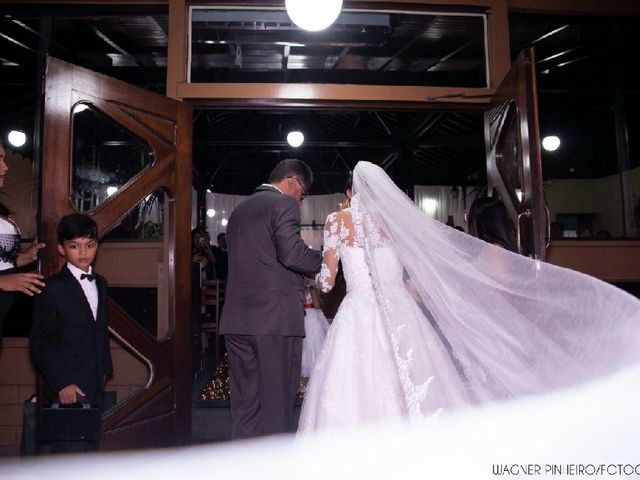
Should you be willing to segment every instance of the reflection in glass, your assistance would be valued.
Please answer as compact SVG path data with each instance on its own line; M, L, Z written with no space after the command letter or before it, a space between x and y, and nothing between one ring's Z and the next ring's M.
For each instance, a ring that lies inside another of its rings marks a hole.
M161 190L156 190L133 208L102 237L101 242L140 240L160 240L163 236L165 193Z
M73 110L72 177L71 201L79 212L91 212L135 176L152 164L153 154L149 146L132 134L100 112L92 105L85 103L78 103Z
M96 270L106 278L109 284L109 296L129 315L131 319L153 337L164 338L170 332L168 307L169 287L167 272L168 258L168 248L164 233L164 207L166 200L164 191L158 189L141 201L109 232L102 238L99 253L96 262Z
M515 102L511 102L505 106L501 114L502 118L500 120L502 124L499 134L496 150L496 163L500 174L505 185L508 189L513 204L517 205L521 202L522 194L519 163L520 159L518 134L517 109Z

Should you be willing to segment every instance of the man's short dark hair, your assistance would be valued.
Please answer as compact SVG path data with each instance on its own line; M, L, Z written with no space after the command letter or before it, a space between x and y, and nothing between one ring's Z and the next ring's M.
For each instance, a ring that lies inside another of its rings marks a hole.
M219 241L221 237L226 236L226 233L224 232L222 232L217 235L217 240Z
M87 215L76 213L63 216L58 225L57 234L59 244L64 244L64 241L72 240L78 238L88 238L97 240L98 234L98 228L97 224L92 218Z
M313 174L309 166L303 161L296 159L285 159L280 162L272 171L268 179L268 183L276 183L286 178L295 176L301 183L305 191L309 191L313 182Z

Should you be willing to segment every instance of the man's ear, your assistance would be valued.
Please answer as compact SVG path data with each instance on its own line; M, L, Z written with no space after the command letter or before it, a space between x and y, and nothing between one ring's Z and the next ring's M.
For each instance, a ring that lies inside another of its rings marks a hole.
M60 244L57 245L57 250L60 256L65 257L65 252L64 250Z

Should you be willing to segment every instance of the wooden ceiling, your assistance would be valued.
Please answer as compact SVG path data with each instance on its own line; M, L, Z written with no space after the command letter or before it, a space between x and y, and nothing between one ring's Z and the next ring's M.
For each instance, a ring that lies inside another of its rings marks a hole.
M448 185L482 185L485 181L484 135L481 110L373 110L351 105L341 109L290 109L284 108L196 109L194 113L194 174L198 182L220 192L249 193L279 160L294 156L308 161L318 177L313 193L341 191L345 173L361 158L383 165L393 176L402 176L415 184ZM479 11L469 15L345 12L329 31L315 34L301 31L291 23L283 10L207 10L195 10L193 19L191 80L199 82L274 82L481 87L486 86L484 20ZM536 47L541 134L560 133L564 143L560 152L542 155L545 178L597 178L615 172L615 103L625 99L627 128L632 154L638 147L636 137L640 109L632 59L639 47L638 20L603 17L567 17L514 14L509 17L512 59L523 47ZM165 92L168 27L167 6L104 7L0 4L0 100L2 132L18 127L33 133L38 50L49 41L51 55L159 93ZM291 127L304 132L307 142L297 150L286 145L286 134Z

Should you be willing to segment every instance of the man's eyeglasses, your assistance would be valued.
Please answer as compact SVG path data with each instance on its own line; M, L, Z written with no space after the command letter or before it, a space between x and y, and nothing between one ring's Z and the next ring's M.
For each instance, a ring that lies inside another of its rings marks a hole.
M291 176L287 178L294 178L297 182L301 188L302 190L301 200L304 200L308 195L308 194L305 188L298 178L297 176Z

